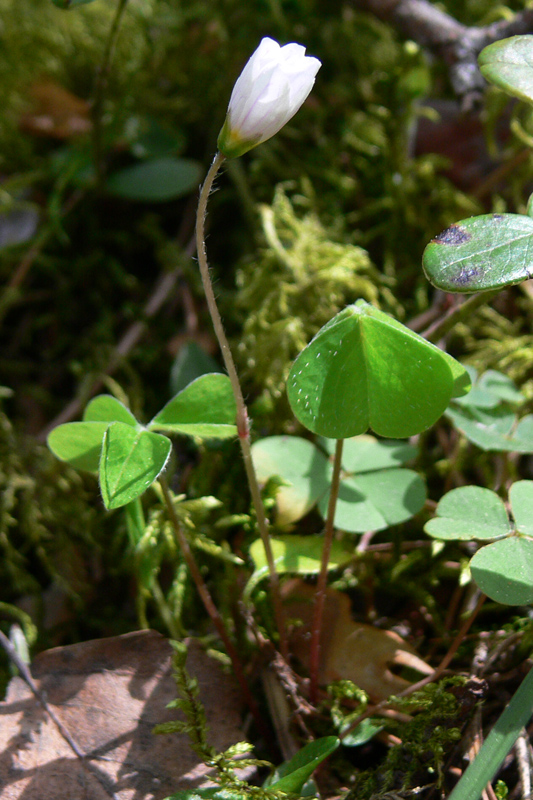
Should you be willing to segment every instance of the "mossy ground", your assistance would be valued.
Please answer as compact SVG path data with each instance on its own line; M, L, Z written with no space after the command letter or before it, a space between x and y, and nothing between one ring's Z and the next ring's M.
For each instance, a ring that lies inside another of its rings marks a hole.
M531 156L487 191L489 177L523 150L521 139L508 133L508 109L497 92L489 92L481 115L464 120L456 113L443 66L385 24L344 2L235 0L129 0L104 97L103 136L107 174L134 161L135 145L153 120L173 137L175 154L209 165L235 77L262 35L303 43L324 62L314 91L296 119L276 137L226 169L210 204L208 250L224 319L233 342L258 435L297 431L284 396L284 380L292 360L317 330L342 307L362 296L405 322L427 311L436 295L421 271L421 253L430 239L457 219L487 210L524 211L533 176ZM157 206L113 198L80 178L92 157L91 137L39 136L20 121L33 111L32 86L47 80L90 102L115 5L100 0L64 13L49 0L0 0L0 157L2 218L30 209L40 214L37 240L0 248L1 295L0 368L4 387L0 425L0 600L28 612L36 627L35 648L136 629L140 620L168 632L141 577L152 568L181 629L205 632L205 621L176 549L157 514L157 498L149 496L145 507L150 523L141 554L133 552L123 514L103 511L95 481L56 461L44 447L42 433L75 396L88 397L95 381L126 400L146 420L170 397L169 376L178 347L190 337L217 355L194 262L184 254L192 234L195 194ZM350 572L337 576L364 617L400 624L424 653L435 636L442 647L450 639L446 611L464 564L464 550L454 544L436 553L428 547L402 551L403 543L421 539L423 519L416 519L375 539L392 549L366 555L356 580ZM191 498L217 496L222 507L203 506L183 511L225 615L233 616L238 599L239 569L220 553L230 547L244 558L253 527L238 452L233 444L198 446L182 439L175 447L176 489ZM448 341L453 354L480 369L499 369L513 378L530 403L533 396L532 304L526 290L513 288L457 328ZM435 502L448 487L450 463L455 475L498 488L503 467L501 458L452 449L447 422L424 436L420 463ZM106 373L122 335L138 320L160 274L182 266L177 288L109 378ZM445 8L466 24L485 24L503 13L489 0L449 1ZM490 638L521 613L493 606L480 618ZM395 784L391 759L368 781L372 791L402 788L417 772ZM429 771L439 772L451 752L453 737L445 731L437 744L445 747ZM451 124L458 148L439 147L439 125ZM512 474L531 478L530 463L511 459ZM466 643L461 662L466 671L474 650ZM267 604L257 597L266 631L269 627ZM214 538L219 549L201 546L201 534ZM432 133L423 141L421 120L430 119ZM7 631L12 620L7 608L0 625ZM461 155L461 145L470 143L469 161ZM301 529L316 530L313 517Z

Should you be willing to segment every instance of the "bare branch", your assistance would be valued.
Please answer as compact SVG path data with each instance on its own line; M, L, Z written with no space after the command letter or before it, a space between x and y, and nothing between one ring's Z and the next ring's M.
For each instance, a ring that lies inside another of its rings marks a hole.
M372 13L382 20L390 23L404 35L427 49L435 56L442 59L448 67L451 84L464 111L472 110L480 105L485 82L479 71L477 63L477 56L484 47L493 42L506 37L533 32L533 9L528 9L516 14L511 20L503 20L484 27L467 27L426 0L354 0L355 5L361 9Z

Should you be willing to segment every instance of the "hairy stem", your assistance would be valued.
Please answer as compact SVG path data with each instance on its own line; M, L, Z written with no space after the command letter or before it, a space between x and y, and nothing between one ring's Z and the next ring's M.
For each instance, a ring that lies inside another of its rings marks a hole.
M225 624L212 598L208 588L204 580L182 528L174 506L173 497L165 477L160 475L158 479L171 523L182 554L199 595L222 641L231 660L234 673L246 702L262 735L265 735L265 723L248 685L238 653L229 635Z
M279 581L268 531L268 524L254 467L251 454L250 424L237 372L217 305L209 272L205 243L205 222L208 198L215 178L225 157L218 151L201 188L198 206L196 230L197 253L201 277L209 311L227 372L230 379L237 407L236 418L238 436L253 504L256 514L258 527L265 551L269 572L273 606L279 635L281 652L284 657L288 658L288 647L284 617L279 586Z
M118 0L117 5L106 42L102 61L97 72L92 109L93 132L92 136L95 166L98 185L102 182L104 173L102 140L103 126L103 105L112 61L115 49L121 22L128 0Z
M321 568L317 584L311 634L310 655L310 701L316 705L318 695L318 679L320 659L320 640L326 595L328 567L334 531L334 519L339 490L343 445L345 440L339 439L336 444L331 487L330 491L321 562Z

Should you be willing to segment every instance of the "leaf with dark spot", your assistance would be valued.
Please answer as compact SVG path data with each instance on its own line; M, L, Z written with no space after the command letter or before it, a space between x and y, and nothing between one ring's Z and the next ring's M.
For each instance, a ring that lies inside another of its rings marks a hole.
M459 245L469 241L471 237L465 230L461 229L458 225L454 224L434 238L432 241L440 244L453 245Z
M487 214L462 220L434 238L426 248L423 255L423 269L429 281L438 288L448 292L469 293L489 290L518 283L533 276L533 218L517 214Z

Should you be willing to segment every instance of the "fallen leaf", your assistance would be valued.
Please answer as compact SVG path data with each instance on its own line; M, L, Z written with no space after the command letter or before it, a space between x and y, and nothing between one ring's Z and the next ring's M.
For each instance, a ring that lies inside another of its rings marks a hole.
M346 594L327 588L321 638L321 657L319 680L323 686L335 680L348 679L365 691L373 702L378 702L407 688L410 682L391 671L392 665L407 667L426 676L434 672L397 633L352 620L350 601ZM303 624L294 628L291 635L292 651L306 668L309 662L309 645L315 587L296 579L286 585L286 613L289 618L301 620Z
M77 135L88 133L92 125L90 118L90 107L88 102L78 97L57 83L45 80L33 84L28 91L33 105L31 110L20 118L20 127L25 131L33 135L48 136L60 139L68 139Z
M159 800L174 792L194 787L206 782L208 771L191 750L187 736L179 734L156 735L151 732L155 725L176 718L179 712L165 708L177 695L171 664L172 649L164 637L150 630L53 649L38 655L32 665L32 674L45 699L86 758L78 758L22 678L12 678L4 701L0 706L0 800ZM238 693L231 677L224 674L218 664L206 655L195 641L189 641L187 668L198 680L210 730L209 742L220 751L244 738L239 728L240 718Z

